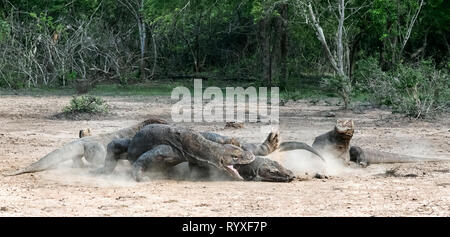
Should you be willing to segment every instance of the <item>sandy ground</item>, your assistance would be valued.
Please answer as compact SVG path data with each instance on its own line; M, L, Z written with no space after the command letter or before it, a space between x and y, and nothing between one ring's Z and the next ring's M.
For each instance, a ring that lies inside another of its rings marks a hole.
M159 178L145 183L136 183L124 172L119 171L107 176L97 177L89 175L87 170L65 167L48 171L11 177L0 177L0 216L450 216L450 162L431 162L415 164L393 164L373 165L366 168L335 168L328 179L297 179L290 183L274 183L234 181L187 181L176 179ZM95 134L113 131L134 124L149 115L160 116L170 120L171 102L168 98L154 97L106 97L114 115L100 120L82 121L54 120L49 117L59 112L72 97L0 96L0 173L22 168L62 145L77 138L79 129L91 128ZM336 119L355 119L356 130L352 143L363 147L419 156L450 158L450 118L446 117L436 121L412 121L394 116L388 111L369 109L356 113L349 111L338 111L338 107L324 101L315 104L305 101L289 102L280 109L280 130L282 139L304 141L311 144L314 137L332 129ZM262 123L246 123L244 129L224 129L224 123L189 123L184 125L200 131L208 130L231 136L239 136L250 142L262 142L266 135L260 128ZM398 168L396 177L387 177L383 174L394 167ZM329 111L335 111L336 118L325 117Z

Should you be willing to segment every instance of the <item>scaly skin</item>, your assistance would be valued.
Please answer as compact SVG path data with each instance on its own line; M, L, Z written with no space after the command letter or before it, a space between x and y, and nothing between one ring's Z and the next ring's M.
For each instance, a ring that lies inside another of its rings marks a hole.
M337 158L342 159L346 163L350 162L350 157L349 153L350 147L350 141L353 135L354 131L354 124L352 120L338 120L333 130L330 131L315 138L312 147L319 151L319 153L323 155L328 154L332 155Z
M255 181L276 182L291 182L295 177L292 171L285 168L275 161L267 158L257 156L254 161L249 164L243 165L236 165L234 166L243 178L248 181Z
M279 182L289 182L293 180L294 176L291 171L281 166L278 162L262 157L267 155L279 148L279 133L270 133L262 144L256 144L248 143L236 138L223 136L215 133L203 132L202 135L209 140L223 144L233 144L253 153L256 157L254 161L248 164L238 165L234 165L234 167L242 178L247 181L256 181ZM189 166L191 173L197 174L197 177L209 177L210 169L204 167L200 167L190 163ZM295 149L306 149L303 147L298 147Z
M354 123L350 120L345 121L338 121L334 129L331 131L317 137L313 143L313 147L319 150L322 154L331 154L344 160L348 164L349 161L355 162L361 166L366 167L370 164L383 163L408 163L432 161L449 161L450 159L440 158L429 158L417 157L374 150L364 149L364 150L357 146L350 146L350 141L353 135L354 129Z
M128 152L126 158L133 163L133 169L132 173L136 181L144 181L143 171L154 168L164 169L178 164L184 162L188 162L203 167L212 167L227 173L231 176L238 179L241 178L232 167L232 165L239 164L247 164L253 161L255 157L252 153L234 145L216 143L205 138L198 132L186 128L168 125L153 124L147 126L142 129L131 139L119 139L115 140L108 145L108 152L106 158L104 167L95 171L95 173L109 173L113 171L116 165L118 160L122 158L121 154Z
M280 148L280 151L285 151L297 149L305 149L319 156L321 155L313 148L303 143L295 142L287 142L284 147L279 146L279 133L270 133L262 144L254 144L248 143L236 138L223 136L215 133L205 132L201 132L202 136L214 142L222 144L233 144L253 153L256 157L254 161L248 164L236 164L234 167L242 178L247 181L283 182L290 182L295 178L294 174L289 170L282 166L276 161L263 157ZM189 163L189 166L191 173L195 173L203 177L208 177L210 170L205 167L199 167L195 164Z
M239 169L244 173L243 178L246 180L260 181L287 182L291 181L293 178L292 172L286 169L276 162L258 156L256 161L246 165L239 165ZM222 144L230 144L238 146L259 156L264 156L269 154L278 148L279 144L279 133L270 133L265 141L261 144L256 144L246 143L239 139L231 137L226 137L215 133L205 132L199 133L205 138L211 141ZM128 135L119 135L130 129L134 130L135 126L128 128L120 131L117 135L115 146L116 151L126 155L130 140ZM69 159L59 160L54 157L48 159L44 159L28 168L28 170L22 170L16 173L29 172L34 172L50 168L50 166L42 164L56 164ZM76 143L82 143L76 139L75 145L71 143L64 147L66 149L60 149L58 153L71 157L73 152L67 151L76 147ZM88 146L92 145L97 138L101 140L110 139L108 134L83 139L82 142L86 142ZM97 163L105 161L100 155L106 144L103 143L101 147L94 148L92 154L97 154ZM139 129L148 124L168 124L163 120L153 118L142 123ZM80 138L92 136L90 129L80 130ZM163 152L168 153L173 152L166 147L158 147L158 152ZM196 166L190 163L190 169L199 169L203 172L208 168ZM313 148L302 146L295 144L296 149L304 149L309 150ZM77 152L81 155L76 156L73 162L81 161L82 152ZM291 150L293 147L285 147L279 150ZM93 155L86 154L87 160ZM250 171L256 171L256 173L252 176ZM314 150L310 152L318 154ZM64 155L57 155L61 157ZM45 162L49 160L52 162ZM260 162L264 160L266 162Z
M277 162L260 156L267 155L278 148L279 140L279 133L270 133L265 141L261 144L253 144L245 143L236 138L222 136L216 133L204 132L199 133L205 138L210 141L224 145L230 144L242 147L243 149L251 152L255 155L260 155L255 158L255 160L248 164L235 164L234 167L239 172L239 176L248 181L288 182L292 181L294 177L293 173L289 170L283 167ZM173 158L178 156L170 146L163 145L155 148L148 152L156 155L152 156L153 162L149 162L151 167L147 164L146 170L152 169L163 170L180 162L180 159ZM109 147L112 154L116 154L116 158L120 159L123 152L127 152L131 139L125 140L115 140ZM230 174L229 170L218 169L214 166L202 166L197 163L193 163L189 162L189 167L192 173L196 168L196 173L200 171L203 175L208 174L211 168L216 171L221 171ZM138 181L142 181L146 179L142 174L142 170L136 170L133 174ZM111 172L111 169L107 170L103 169L95 173L106 173ZM112 161L109 165L111 167L115 166L116 161ZM156 156L161 159L155 162ZM236 179L233 171L232 178Z
M201 132L200 134L205 138L211 141L222 144L230 144L241 147L245 150L251 151L253 154L258 155L254 161L246 165L236 165L235 167L243 179L249 181L287 182L292 181L294 177L293 173L289 170L281 166L278 162L258 156L264 156L269 154L278 148L279 144L279 133L270 133L266 139L262 144L252 144L246 143L239 139L232 137L228 137L209 132ZM190 163L189 168L191 172L205 177L209 176L210 169L204 167L200 167ZM285 150L289 150L293 149L292 145L294 145L296 149L304 149L308 150L313 149L303 143L299 144L289 143L288 147L284 147ZM122 143L116 143L117 152L124 152L128 149L129 141L122 141ZM312 152L319 155L314 149Z
M450 161L450 159L442 158L432 158L418 157L405 155L386 152L380 151L375 150L365 149L364 150L357 146L351 146L350 151L350 160L357 163L364 167L368 166L369 164L386 163L413 163L420 162L443 161Z
M253 153L256 157L254 161L248 164L240 165L234 165L239 174L244 180L249 181L281 182L291 182L295 177L293 173L274 160L269 159L261 156L266 156L278 149L280 152L301 149L306 150L316 155L323 160L323 158L315 149L304 143L300 142L284 142L280 144L279 133L270 133L262 144L258 144L246 143L240 139L223 136L215 133L205 132L201 132L202 135L209 140L222 144L233 144ZM189 167L192 173L196 173L199 177L208 177L210 172L206 167L199 167L190 163Z
M132 138L140 129L149 124L156 123L167 123L166 121L153 118L151 118L136 125L113 132L96 136L86 136L71 142L58 149L53 151L27 167L11 173L3 174L6 176L10 176L47 170L65 161L70 160L74 161L74 165L79 167L83 166L82 158L84 157L90 163L95 166L104 162L106 154L106 146L114 139Z

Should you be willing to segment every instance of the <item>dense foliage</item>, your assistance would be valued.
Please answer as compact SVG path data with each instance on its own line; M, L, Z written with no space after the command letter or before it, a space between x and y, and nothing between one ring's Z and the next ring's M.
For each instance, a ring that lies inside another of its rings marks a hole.
M417 88L426 87L431 75L439 74L439 78L448 78L449 37L450 13L449 4L442 0L332 0L328 1L310 0L226 0L222 1L188 0L0 0L0 87L18 88L48 86L76 86L81 91L100 82L109 83L131 84L156 79L199 77L238 81L242 80L253 81L266 86L280 86L282 91L296 90L291 85L311 84L334 91L344 100L344 106L349 105L352 95L357 91L373 92L378 87L387 87L386 92L402 86L411 96L410 86L384 84L393 78L403 81L415 80ZM362 82L354 73L369 70L377 87L359 88ZM420 66L425 59L431 74L425 75ZM379 100L394 102L388 97Z

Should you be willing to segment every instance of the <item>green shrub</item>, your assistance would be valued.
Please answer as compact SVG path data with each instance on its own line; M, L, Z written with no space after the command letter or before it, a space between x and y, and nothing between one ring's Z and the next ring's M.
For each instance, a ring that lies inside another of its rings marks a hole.
M95 96L77 96L79 97L74 97L70 102L70 104L63 109L63 113L66 114L78 114L82 113L95 114L107 114L109 111L109 107L104 100L99 97Z
M374 58L371 57L366 59L361 60L356 63L356 68L354 75L355 85L355 89L356 93L360 92L369 94L368 98L371 103L375 105L392 105L396 92L395 88L392 84L392 79L388 73L382 71L380 66L378 65L378 61Z
M358 68L355 73L356 84L359 90L369 92L370 101L377 105L387 105L391 106L394 112L405 114L410 117L421 118L432 117L442 112L446 109L446 104L450 96L448 72L448 67L440 70L436 69L433 63L429 61L423 61L416 64L400 64L394 69L388 72L383 72L374 58L370 58L357 63Z
M422 118L433 116L440 113L444 110L449 97L449 84L448 71L435 69L434 65L429 61L424 61L417 65L400 65L392 73L393 83L397 91L396 96L399 97L398 102L393 105L393 111L405 114L411 117Z

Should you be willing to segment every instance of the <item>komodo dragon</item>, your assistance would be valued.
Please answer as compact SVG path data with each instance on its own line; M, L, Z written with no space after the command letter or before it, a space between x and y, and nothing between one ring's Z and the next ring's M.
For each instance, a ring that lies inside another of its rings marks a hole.
M246 143L239 139L232 137L228 137L209 132L199 132L203 137L210 141L224 145L229 144L241 147L243 149L252 153L256 156L254 161L248 164L235 165L240 177L249 181L261 181L284 182L291 182L295 177L291 171L283 167L278 162L259 156L264 156L269 154L278 148L279 142L279 133L270 133L266 139L262 144L258 144ZM112 157L120 159L127 158L123 156L123 152L128 151L128 148L131 142L131 139L118 139L112 141L108 146L108 151L112 154L107 157ZM204 174L208 174L211 166L200 166L195 162L189 162L189 168L191 172L196 168L195 172L201 172ZM93 173L99 174L112 172L111 169L116 165L116 161L114 159L106 162L105 168L94 171ZM296 149L303 149L308 150L316 154L319 154L314 149L304 143L303 145L298 145ZM238 178L231 165L221 171L227 170L228 175L232 171L232 178ZM167 168L167 166L172 166L176 164L176 162L168 165L161 163L153 166L153 168ZM213 168L217 168L216 166L212 166ZM142 176L137 178L140 180Z
M450 159L440 158L431 158L417 157L380 151L367 149L363 149L357 146L350 146L350 142L354 132L354 124L352 120L338 120L333 130L330 131L315 138L312 147L318 150L322 155L329 154L341 159L348 165L350 161L355 162L363 167L370 165L368 164L385 163L408 163L432 161L450 161ZM283 143L279 146L282 147Z
M351 146L349 154L350 154L350 161L354 162L362 166L362 167L366 167L371 164L384 163L411 163L422 162L443 161L450 161L450 159L442 158L428 158L412 156L405 155L386 152L368 149L363 149L357 146Z
M285 182L291 182L295 177L292 171L288 170L276 161L263 157L268 155L278 149L280 152L301 149L306 150L316 155L321 159L324 160L322 156L315 149L303 142L284 142L280 144L279 133L271 132L262 144L246 143L240 139L224 136L210 132L201 132L202 135L209 140L223 144L233 144L253 153L256 156L254 161L248 164L234 165L234 167L242 178L247 181ZM209 174L209 169L202 167L198 167L194 164L189 163L189 167L191 171L196 168L195 172L199 172L205 174Z
M107 153L104 167L93 171L98 174L111 173L115 168L119 159L123 158L122 154L127 152L126 159L133 163L132 176L137 181L143 181L147 179L143 174L144 171L155 168L161 169L165 169L186 161L202 167L212 167L225 172L232 177L237 179L242 178L232 166L238 164L247 164L253 161L255 158L254 154L239 147L231 144L222 144L208 140L199 133L191 129L169 125L161 124L151 124L143 128L132 138L114 139L107 147Z
M108 143L117 138L132 138L140 129L149 124L164 124L168 122L155 118L151 118L133 126L109 133L97 135L98 136L86 136L66 144L62 147L53 151L27 167L11 173L3 174L6 176L11 176L20 174L37 172L49 169L54 166L65 161L72 160L75 166L83 167L82 156L90 163L94 165L98 165L103 163L106 155L106 147ZM80 131L80 136L82 135Z
M215 133L207 132L203 132L202 135L206 138L212 141L223 144L233 144L241 147L245 150L252 152L256 156L254 161L248 164L234 165L234 167L242 178L247 181L256 181L279 182L291 182L295 177L293 172L285 168L276 161L263 157L266 156L279 148L279 133L270 133L264 142L261 144L246 143L236 138L223 136ZM308 145L300 142L295 145L295 149L304 149L320 156L317 151ZM189 167L191 171L195 169L195 172L201 172L205 177L205 174L209 174L209 169L202 167L198 167L190 162ZM290 142L289 146L285 146L282 151L294 150L294 146Z
M223 136L215 133L205 132L197 133L191 130L174 126L160 125L150 125L143 129L132 139L117 139L108 144L108 152L104 167L93 172L98 174L109 173L113 171L118 159L124 159L123 153L128 152L128 159L133 163L133 167L132 175L137 181L141 181L145 179L142 173L144 170L155 169L165 169L186 161L189 162L190 171L194 168L206 173L211 168L216 171L220 171L236 179L243 179L249 181L259 181L288 182L292 181L295 177L293 173L279 164L278 162L262 157L269 154L278 148L279 140L279 133L270 133L266 139L262 144L255 144L245 143L236 138ZM224 159L222 144L226 148L242 148L242 151L230 149L237 159L240 154L244 154L244 161L229 159ZM297 143L297 149L304 149L320 156L316 150L305 144ZM255 156L254 160L249 163L250 159L245 156ZM189 148L187 152L183 149Z
M282 166L277 162L273 160L263 157L257 156L254 161L248 164L244 165L234 165L234 167L238 172L243 179L249 181L255 181L278 182L291 182L295 177L292 171L289 170Z
M303 149L308 151L314 154L323 161L326 162L322 155L328 154L342 159L345 161L350 161L349 152L349 142L353 135L354 129L354 124L352 120L338 120L333 130L330 131L315 138L312 147L302 142L290 141L281 143L279 147L279 151L287 151L299 149Z
M350 141L353 135L354 129L354 124L352 120L337 120L335 127L330 131L316 137L312 145L312 148L304 148L310 146L302 142L284 142L280 144L280 151L285 151L299 149L306 149L314 154L323 161L326 160L322 157L325 155L331 155L338 158L344 160L347 164L350 159L349 153L350 145Z
M265 141L261 144L256 144L246 143L236 138L223 136L215 133L207 132L201 132L202 136L209 140L222 144L230 144L240 146L245 150L251 151L253 154L257 155L254 162L246 165L240 165L235 167L244 179L250 181L262 181L285 182L291 182L294 178L293 173L279 164L278 162L258 156L264 156L269 154L278 148L279 142L279 133L270 133ZM296 149L304 149L320 156L315 149L304 143L298 142L285 142L280 150L281 151ZM84 129L79 131L79 137L92 136L90 129ZM209 173L207 169L197 167L190 162L189 167L191 169L199 169L195 171L197 172ZM165 120L154 119L150 123L168 124Z
M369 164L384 163L410 163L432 161L450 161L450 159L440 158L431 158L417 157L380 151L367 149L363 149L357 146L350 146L350 142L354 132L354 124L352 120L338 120L334 129L315 138L314 142L312 146L324 154L330 154L343 160L348 164L350 161L355 162L363 167L367 167Z
M312 147L319 151L323 155L330 155L336 158L342 159L347 164L350 160L349 150L350 148L350 141L353 136L354 130L354 122L351 120L337 120L335 127L330 131L324 134L317 136L314 140Z
M206 138L213 141L224 144L233 144L241 147L245 150L251 151L254 155L259 156L265 156L269 154L278 149L280 152L301 149L306 150L316 155L321 159L324 160L320 153L315 149L305 143L292 141L288 142L283 142L279 145L279 133L270 133L266 140L261 144L246 143L239 139L232 137L228 137L224 136L214 133L209 132L205 132L201 134Z

